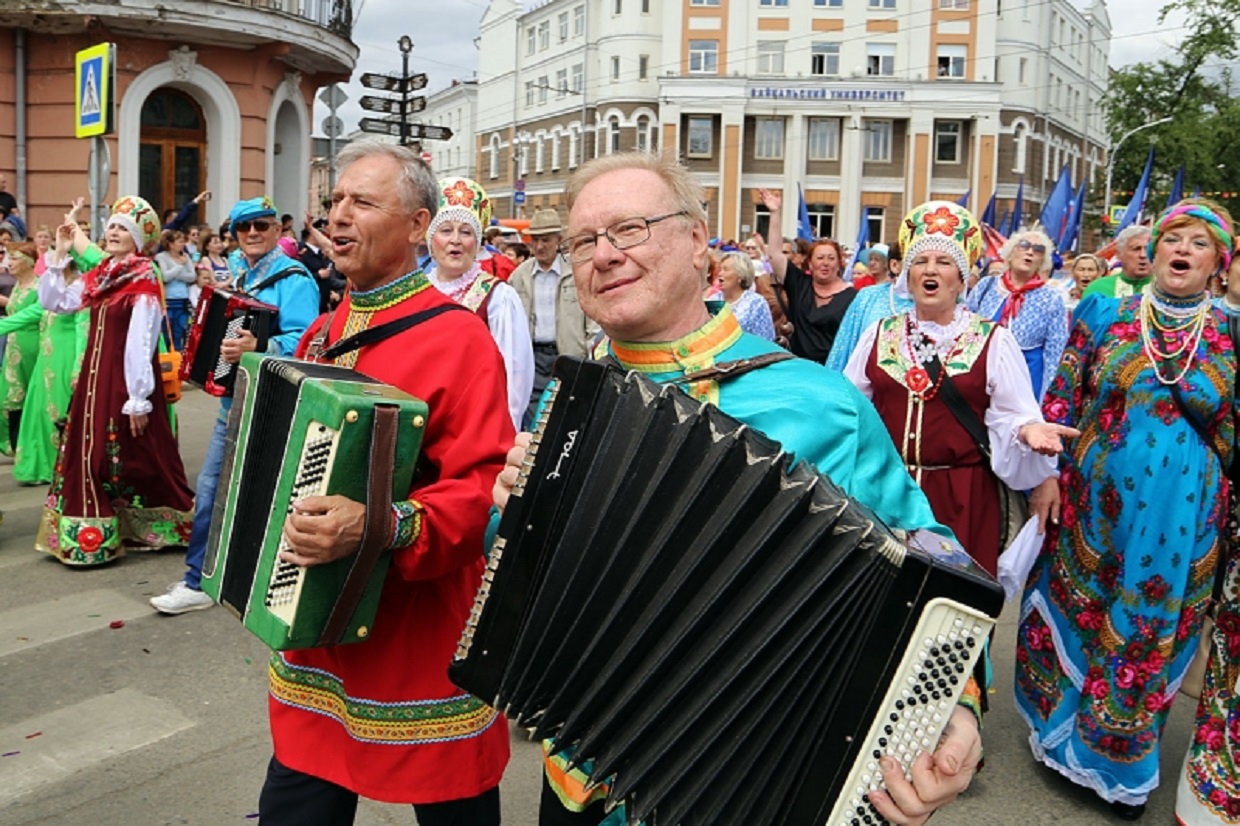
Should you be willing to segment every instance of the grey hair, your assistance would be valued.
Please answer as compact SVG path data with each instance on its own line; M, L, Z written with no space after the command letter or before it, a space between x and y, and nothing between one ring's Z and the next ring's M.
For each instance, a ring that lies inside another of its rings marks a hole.
M1049 275L1053 266L1053 253L1055 246L1049 237L1041 229L1021 229L1013 233L1000 249L1000 259L1010 266L1010 261L1020 241L1027 239L1032 243L1044 245L1046 249L1039 267L1038 271L1041 276Z
M735 251L729 251L721 256L719 260L720 267L725 263L731 263L733 271L737 276L742 288L747 290L753 285L755 278L755 273L752 260L747 254Z
M1133 224L1122 230L1116 237L1115 242L1117 252L1123 249L1131 239L1139 235L1144 235L1149 236L1151 232L1150 228L1142 225Z
M336 165L338 173L342 173L352 164L362 159L374 157L386 157L395 160L401 167L402 171L397 183L402 206L410 216L420 209L427 209L432 219L437 212L439 201L439 190L437 180L426 163L409 148L373 140L362 140L349 143L336 154Z
M689 171L672 156L633 151L615 153L598 157L584 164L569 177L565 190L567 204L570 211L583 188L594 179L611 172L629 169L643 170L653 173L662 179L672 193L676 210L685 212L688 221L706 223L705 192Z

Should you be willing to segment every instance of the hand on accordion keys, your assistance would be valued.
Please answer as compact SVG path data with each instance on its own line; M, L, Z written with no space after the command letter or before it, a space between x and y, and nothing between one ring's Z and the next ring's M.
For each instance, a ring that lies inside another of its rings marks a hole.
M235 364L239 362L243 353L257 351L257 339L250 331L242 329L235 337L225 338L220 345L221 357L230 364Z
M871 792L870 800L879 813L896 826L921 826L939 808L952 802L970 784L981 757L982 747L976 717L969 709L957 705L934 754L922 753L911 766L911 781L906 779L898 761L888 757L882 759L884 783L888 791Z
M528 432L522 432L517 434L513 447L508 451L504 468L498 475L493 488L493 501L495 505L502 513L507 504L510 495L519 478L520 470L531 442L532 434Z
M295 565L306 567L328 563L358 552L363 537L366 518L366 506L338 495L325 496L310 496L292 503L293 509L285 523L283 534L290 549L279 553L279 559Z

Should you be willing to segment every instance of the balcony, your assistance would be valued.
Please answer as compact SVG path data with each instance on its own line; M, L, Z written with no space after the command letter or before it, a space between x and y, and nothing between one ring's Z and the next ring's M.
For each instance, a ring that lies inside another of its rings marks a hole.
M111 33L197 45L214 45L240 49L273 47L281 60L297 70L310 74L351 74L358 56L358 47L350 40L353 21L353 0L183 0L173 3L160 0L44 0L38 3L25 3L6 13L0 26L24 28L36 33L65 34L99 31L101 41Z

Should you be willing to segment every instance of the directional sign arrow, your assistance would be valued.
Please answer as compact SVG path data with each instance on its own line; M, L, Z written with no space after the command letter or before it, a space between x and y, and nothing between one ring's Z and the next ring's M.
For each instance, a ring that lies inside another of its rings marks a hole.
M374 118L362 118L359 122L359 128L365 132L390 135L399 137L401 131L399 122L385 120Z
M453 134L452 130L446 127L434 125L416 124L410 124L408 127L408 136L411 138L417 138L435 140L450 140Z
M367 95L360 98L360 104L362 108L368 111L389 114L399 114L401 110L399 98L395 98Z
M374 73L364 73L361 78L361 82L364 87L380 91L403 93L418 91L426 87L429 77L424 73L419 73L408 76L407 82L399 77Z

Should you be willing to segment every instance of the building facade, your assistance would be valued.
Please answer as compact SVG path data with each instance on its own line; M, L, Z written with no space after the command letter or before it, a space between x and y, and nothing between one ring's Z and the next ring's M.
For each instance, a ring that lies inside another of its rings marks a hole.
M352 14L350 0L209 0L174 5L153 0L90 0L72 4L18 3L0 18L0 170L6 171L29 225L58 224L72 199L86 194L90 141L74 138L74 55L78 51L103 42L116 43L115 132L107 138L112 178L103 204L123 194L140 194L160 210L179 208L205 188L214 196L193 218L218 226L236 200L269 193L281 211L299 215L309 206L312 102L317 88L349 78L359 52L351 40Z
M795 234L799 193L804 197L814 233L852 241L868 215L870 239L893 238L904 212L926 198L962 199L979 213L996 194L998 214L1010 207L1022 182L1026 219L1037 214L1066 163L1075 185L1105 164L1105 128L1098 105L1106 89L1110 31L1104 0L1083 11L1071 0L1038 2L971 0L552 0L529 10L513 0L492 0L482 22L477 147L477 178L491 193L502 215L558 203L565 179L582 159L622 149L675 151L707 189L711 234L734 239L768 227L757 189L768 188L785 194L783 235ZM526 203L512 202L522 186Z

